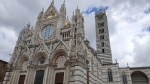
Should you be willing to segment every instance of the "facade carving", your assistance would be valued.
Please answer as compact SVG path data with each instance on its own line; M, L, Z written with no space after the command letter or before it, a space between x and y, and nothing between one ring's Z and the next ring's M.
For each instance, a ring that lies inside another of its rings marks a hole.
M112 63L112 58L110 45L107 18L105 11L100 11L99 13L95 13L96 34L97 50L95 50L90 46L90 42L86 39L85 41L84 24L84 19L78 7L75 11L72 16L71 21L66 17L66 11L65 2L61 6L60 11L57 10L54 4L53 0L50 5L46 11L42 10L39 14L37 18L36 27L31 27L29 23L20 33L18 40L14 49L14 52L7 67L9 67L4 79L3 84L150 84L150 67L128 67L120 68L118 63Z

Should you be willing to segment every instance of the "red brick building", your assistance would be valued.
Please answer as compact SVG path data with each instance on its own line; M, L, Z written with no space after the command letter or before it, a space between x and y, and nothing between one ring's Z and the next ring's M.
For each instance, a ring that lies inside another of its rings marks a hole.
M5 76L5 74L7 67L7 62L6 62L2 60L0 60L0 84L2 84L3 80Z

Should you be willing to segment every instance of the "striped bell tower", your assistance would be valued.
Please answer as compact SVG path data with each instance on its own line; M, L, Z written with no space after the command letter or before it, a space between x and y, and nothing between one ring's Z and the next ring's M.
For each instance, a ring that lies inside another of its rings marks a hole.
M108 64L112 63L112 57L110 45L109 33L107 20L107 16L105 11L100 11L99 13L95 13L95 17L96 29L96 40L97 52L97 56L99 59L104 64Z

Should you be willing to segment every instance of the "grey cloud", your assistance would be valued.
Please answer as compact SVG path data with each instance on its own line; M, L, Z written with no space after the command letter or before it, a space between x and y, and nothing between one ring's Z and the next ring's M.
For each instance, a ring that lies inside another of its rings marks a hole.
M134 61L133 65L144 66L142 65L146 66L149 66L150 62L150 56L149 58L150 54L150 51L149 53L150 48L150 44L149 46L150 40L150 34L147 35L149 36L145 36L146 40L144 40L144 43L140 43L139 40L133 40L134 44L134 50L135 56L134 57ZM142 41L142 38L145 38L143 37L139 37Z
M43 8L39 5L41 5L39 1L35 0L34 1L32 0L33 1L25 0L13 0L15 1L7 0L3 0L5 1L1 1L1 5L2 5L4 9L0 8L0 11L4 12L2 14L1 12L0 19L0 24L1 26L5 26L6 28L10 28L18 33L30 20L31 22L31 24L35 24L36 18L40 8Z
M17 2L25 8L29 10L27 11L34 12L32 13L39 11L40 8L41 10L42 5L40 1L41 0L16 0Z

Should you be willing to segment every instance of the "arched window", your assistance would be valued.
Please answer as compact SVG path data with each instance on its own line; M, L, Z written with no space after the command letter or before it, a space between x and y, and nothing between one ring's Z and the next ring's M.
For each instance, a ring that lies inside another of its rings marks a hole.
M123 84L127 84L127 77L125 73L124 74L123 72L122 77Z
M110 69L108 69L108 81L111 82L113 81L112 70Z

